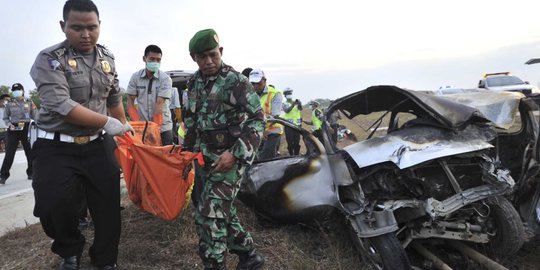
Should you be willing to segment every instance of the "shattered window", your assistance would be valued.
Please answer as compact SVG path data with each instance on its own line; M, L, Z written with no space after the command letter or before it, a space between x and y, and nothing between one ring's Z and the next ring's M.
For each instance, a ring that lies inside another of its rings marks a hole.
M344 118L339 121L340 129L338 132L338 138L337 147L341 149L356 142L365 140L369 138L384 136L391 132L400 128L405 124L416 118L414 114L403 112L398 113L396 116L392 117L391 113L381 112L377 112L366 115L361 114L351 119Z

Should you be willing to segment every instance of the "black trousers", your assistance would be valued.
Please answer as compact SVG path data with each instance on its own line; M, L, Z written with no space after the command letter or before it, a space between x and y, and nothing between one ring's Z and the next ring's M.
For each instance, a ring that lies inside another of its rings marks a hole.
M28 176L32 176L33 171L32 162L32 155L30 145L28 139L28 124L25 125L23 130L8 130L6 136L6 142L5 144L6 148L5 155L0 172L0 177L7 179L10 175L10 169L11 169L19 142L22 144L26 157L28 166L26 172Z
M290 156L292 156L299 155L300 149L300 143L299 145L300 139L300 133L297 131L289 127L285 126L285 135L287 144L287 148Z
M271 159L276 157L277 152L279 145L279 141L282 135L278 134L268 134L266 140L262 140L261 144L259 148L259 151L257 159L260 161Z
M89 251L92 264L98 266L116 263L121 228L120 211L120 171L113 151L115 146L112 137L106 135L84 145L80 145L53 140L39 139L35 142L33 148L35 173L33 183L35 201L34 216L39 217L45 233L54 240L51 249L55 253L62 257L67 257L81 254L86 240L77 227L81 206L85 197L94 225L95 235L93 243Z

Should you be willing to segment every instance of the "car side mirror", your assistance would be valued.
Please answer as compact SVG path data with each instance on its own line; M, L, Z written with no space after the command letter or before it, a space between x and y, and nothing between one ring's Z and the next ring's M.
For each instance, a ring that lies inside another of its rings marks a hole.
M523 82L526 84L530 84L530 82L528 81Z

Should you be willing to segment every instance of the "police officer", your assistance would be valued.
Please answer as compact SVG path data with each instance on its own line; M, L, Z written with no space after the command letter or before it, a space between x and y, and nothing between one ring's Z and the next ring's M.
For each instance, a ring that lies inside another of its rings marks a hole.
M323 142L322 135L322 128L321 130L322 124L322 117L323 113L319 107L319 102L315 101L311 101L310 106L310 107L312 111L312 116L311 121L302 121L305 123L313 126L312 129L312 133L322 142Z
M272 86L266 84L267 79L263 70L257 68L250 71L249 80L252 84L254 89L259 96L260 101L265 117L276 117L281 114L282 106L282 97L281 92ZM261 144L261 149L257 158L259 160L267 160L275 157L279 148L280 139L283 132L283 126L280 124L267 122L265 126L265 130L263 134L263 140Z
M9 177L15 154L19 144L19 141L22 145L27 159L27 167L26 172L29 180L31 180L33 175L31 150L28 138L28 130L30 121L34 118L35 112L35 106L31 100L26 100L24 96L24 89L23 85L19 83L14 83L11 88L13 99L6 104L3 117L4 122L8 126L6 138L6 150L5 155L0 172L0 184L4 184Z
M213 29L205 29L196 33L189 42L190 55L199 67L188 83L188 101L184 121L187 131L184 144L186 148L202 152L205 160L205 167L196 167L197 181L202 181L203 187L195 211L195 220L197 232L199 236L199 255L203 261L205 269L225 269L224 256L227 251L239 255L239 263L236 269L260 269L264 263L264 259L255 249L251 235L243 229L237 216L234 202L240 186L241 177L247 165L251 164L256 154L264 127L264 117L258 98L246 78L229 66L223 63L221 59L223 48L219 46L219 38Z
M126 122L113 54L104 47L96 44L100 33L99 11L91 0L67 0L64 6L63 19L60 24L67 40L43 50L39 53L31 69L30 74L36 85L38 94L42 102L36 118L37 130L37 138L33 145L34 165L34 176L33 185L35 200L34 216L39 217L43 230L53 241L51 250L62 258L59 269L78 269L85 240L78 227L81 198L85 196L94 225L95 232L93 244L89 249L90 263L99 269L116 269L121 224L120 219L120 171L114 155L114 146L113 135L120 135L132 129ZM84 190L84 195L78 191Z
M303 110L301 101L297 99L293 100L292 96L293 90L287 87L283 92L286 100L283 104L283 111L284 113L283 118L296 126L301 127L302 123L302 119L301 112ZM300 149L300 143L299 145L300 137L300 133L289 127L285 126L285 135L287 143L287 148L290 156L299 155Z

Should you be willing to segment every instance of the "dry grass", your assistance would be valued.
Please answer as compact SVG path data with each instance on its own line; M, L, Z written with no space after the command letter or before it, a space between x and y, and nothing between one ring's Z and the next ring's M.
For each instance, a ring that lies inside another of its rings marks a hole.
M237 202L238 212L245 228L252 232L257 247L267 260L265 269L361 269L361 263L346 234L345 227L339 222L310 227L298 225L264 226L259 223L253 213L240 202ZM122 231L118 264L124 269L202 269L201 260L197 255L198 241L192 217L192 207L188 208L179 218L173 221L164 221L142 211L132 204L128 199L124 199L125 210L122 211ZM59 261L58 257L50 251L51 240L43 233L40 225L36 224L20 229L14 230L0 238L0 269L55 269ZM88 247L92 240L93 231L91 228L84 231L87 241L82 261L82 269L91 269L87 252ZM227 263L228 269L235 269L237 262L236 255L229 255Z

